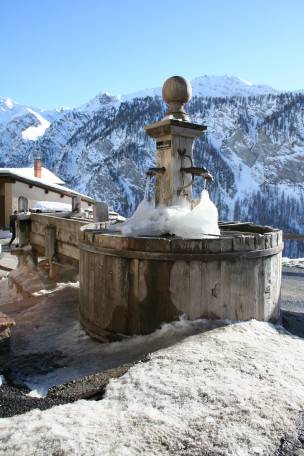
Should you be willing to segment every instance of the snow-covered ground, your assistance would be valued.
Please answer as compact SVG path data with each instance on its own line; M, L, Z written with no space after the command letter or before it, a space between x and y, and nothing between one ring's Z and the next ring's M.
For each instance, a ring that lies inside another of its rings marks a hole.
M135 364L124 376L109 382L103 401L80 401L43 411L37 409L22 415L0 420L0 456L89 455L115 456L158 455L171 456L272 455L280 446L280 438L292 440L297 437L297 428L304 401L303 371L304 367L304 340L291 335L280 328L267 323L253 321L241 323L199 320L193 321L182 320L166 324L150 335L132 337L120 342L101 344L89 338L79 325L77 314L78 296L78 282L47 284L28 265L10 274L26 285L27 294L24 298L4 280L0 285L0 309L13 317L16 321L11 344L12 353L18 363L13 364L16 375L33 390L30 395L44 394L50 386L142 359L149 353L149 360ZM31 355L39 367L38 357L47 361L54 355L56 364L37 372L28 364ZM6 380L0 376L0 383Z
M80 401L74 404L59 406L43 412L35 410L23 415L0 420L0 455L91 455L115 456L130 455L231 455L235 456L256 455L271 455L280 445L280 438L295 434L298 413L303 409L304 397L303 371L304 367L304 341L292 336L269 324L251 321L244 323L230 324L189 337L169 348L163 349L151 355L151 360L134 366L123 377L111 381L107 388L105 398L98 402Z
M295 267L299 268L304 269L304 258L291 258L283 257L282 260L282 266L287 267Z
M217 323L193 322L186 324L182 321L165 324L160 329L149 335L143 336L130 337L122 342L102 344L90 338L81 327L78 314L79 298L79 282L72 282L46 283L42 276L25 266L11 273L26 292L25 298L10 285L7 279L0 282L0 310L9 315L16 321L11 340L10 364L6 367L13 366L15 382L25 384L37 394L45 396L50 387L125 364L136 362L144 358L147 353L151 353L174 344L188 336L218 325ZM0 360L0 374L3 366Z

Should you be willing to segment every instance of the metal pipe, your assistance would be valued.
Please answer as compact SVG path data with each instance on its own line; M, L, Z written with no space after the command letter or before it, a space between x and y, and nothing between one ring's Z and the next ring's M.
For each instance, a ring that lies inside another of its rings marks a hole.
M182 167L179 171L191 174L193 175L191 176L199 176L203 177L208 180L212 180L213 182L213 177L206 168L202 167Z
M166 168L164 167L156 168L158 167L152 167L151 169L150 167L146 173L147 176L154 176L158 174L163 174L166 170Z

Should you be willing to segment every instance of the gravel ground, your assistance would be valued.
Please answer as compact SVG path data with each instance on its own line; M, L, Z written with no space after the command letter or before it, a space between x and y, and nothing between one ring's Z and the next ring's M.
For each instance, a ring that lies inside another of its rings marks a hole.
M22 414L33 409L45 410L54 406L73 402L80 399L93 400L102 400L107 385L110 379L119 377L125 374L133 364L126 364L116 368L108 370L104 372L83 377L83 378L50 388L46 397L31 397L29 388L23 385L17 385L12 384L9 375L4 372L4 377L7 383L0 385L0 418L10 417L16 415Z

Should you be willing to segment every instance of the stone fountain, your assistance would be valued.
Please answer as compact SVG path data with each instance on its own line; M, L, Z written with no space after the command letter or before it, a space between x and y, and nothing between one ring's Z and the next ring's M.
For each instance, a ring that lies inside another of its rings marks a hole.
M163 98L168 105L168 111L164 119L151 125L146 126L145 129L148 135L156 140L157 157L156 155L157 168L149 168L148 173L157 174L155 201L156 205L163 204L169 206L179 203L184 199L192 203L192 183L194 175L199 175L207 179L212 179L211 174L204 168L193 167L193 143L195 138L204 134L206 127L201 125L191 123L189 117L184 108L184 104L190 100L192 93L192 88L188 81L180 77L176 76L167 80L163 87Z
M184 314L189 319L205 318L214 319L278 321L279 315L279 301L281 281L281 254L283 247L281 230L246 223L226 222L218 225L213 233L203 231L197 238L182 237L164 232L159 236L123 234L124 230L114 231L109 229L97 230L84 230L81 234L80 245L80 319L83 326L92 337L106 341L133 334L146 334L155 330L164 322L174 321ZM168 209L185 204L192 208L196 205L192 195L192 181L197 175L208 181L214 179L205 167L195 167L193 163L193 145L195 138L204 134L206 127L191 122L183 106L190 100L192 90L188 81L181 77L175 76L166 81L163 87L163 98L169 107L164 119L145 127L147 134L156 140L156 167L147 171L147 177L155 176L155 207Z

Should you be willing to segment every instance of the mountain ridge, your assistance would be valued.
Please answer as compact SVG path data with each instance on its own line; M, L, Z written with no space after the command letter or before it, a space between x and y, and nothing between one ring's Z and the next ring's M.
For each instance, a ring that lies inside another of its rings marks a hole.
M244 96L215 97L195 95L186 107L193 122L207 125L207 134L195 142L194 153L196 166L206 166L215 177L215 181L209 188L212 199L218 207L221 220L247 220L263 224L277 226L292 232L304 233L304 93L283 92ZM109 206L127 216L133 212L143 196L145 184L145 171L155 163L155 144L145 133L144 126L163 117L166 107L159 96L134 97L129 100L122 100L104 93L81 107L57 113L42 136L30 141L22 138L22 132L39 122L38 118L27 110L25 114L0 125L0 166L27 166L33 162L33 158L39 155L48 168L59 175L70 186L99 200L105 200ZM287 242L286 254L290 256L304 256L303 243ZM202 187L202 181L195 180L194 191L198 194Z
M202 75L191 80L191 84L193 89L193 96L210 96L214 97L239 96L244 96L261 95L271 93L280 93L291 92L288 90L279 90L275 89L270 86L262 84L255 84L233 75L224 75L220 76L212 75ZM88 109L88 104L99 98L108 97L118 102L125 101L130 101L137 97L141 98L147 96L161 96L161 87L153 88L140 89L139 91L127 93L122 95L112 94L105 92L101 92L87 102L73 108L65 108L61 107L50 109L43 109L30 105L22 104L13 100L13 98L0 96L0 122L4 104L11 104L12 107L25 108L29 108L43 115L44 112L47 117L52 113L74 110ZM294 92L299 92L304 89L291 91Z
M260 84L254 84L235 76L231 76L227 75L219 76L202 75L191 80L193 96L214 97L248 96L257 95L264 95L270 93L278 93L278 91L269 86ZM121 98L124 101L129 101L137 97L154 96L161 96L162 89L160 88L145 89L133 93L122 95Z

